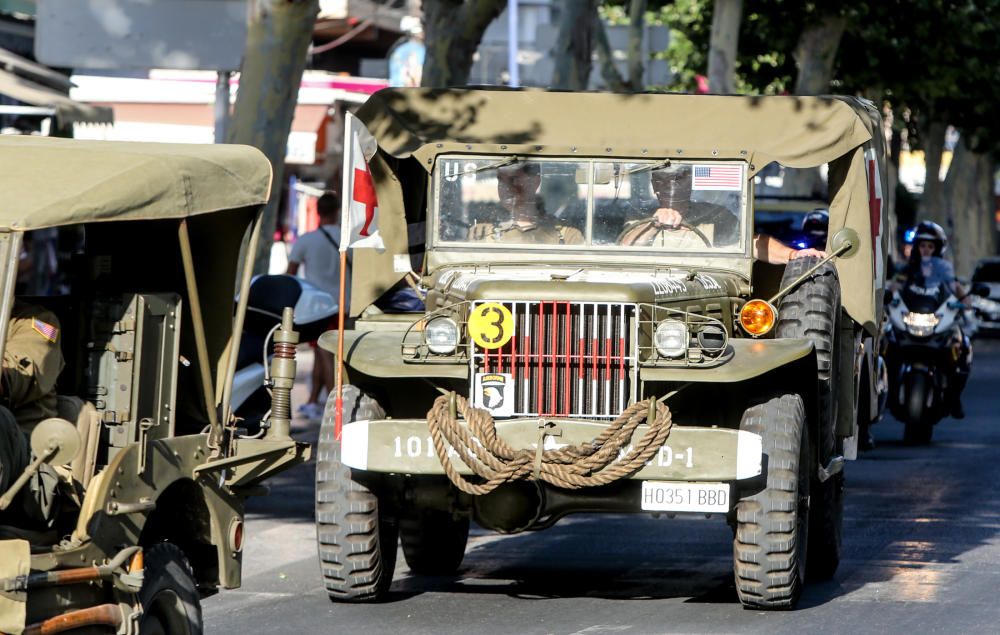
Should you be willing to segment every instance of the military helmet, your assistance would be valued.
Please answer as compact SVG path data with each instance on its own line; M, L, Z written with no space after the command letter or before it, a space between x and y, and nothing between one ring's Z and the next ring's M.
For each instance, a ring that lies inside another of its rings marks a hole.
M942 256L947 248L948 240L946 233L940 225L931 221L921 221L914 229L912 243L916 244L923 240L930 241L935 244L935 251L934 256Z

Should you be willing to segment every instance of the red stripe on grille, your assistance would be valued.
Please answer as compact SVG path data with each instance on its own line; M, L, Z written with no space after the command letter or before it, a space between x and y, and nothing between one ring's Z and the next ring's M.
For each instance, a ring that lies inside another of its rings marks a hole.
M571 394L571 332L572 328L571 311L571 305L567 302L565 305L565 315L563 327L564 331L563 366L563 405L561 412L566 415L569 415L572 409L570 404Z
M544 322L545 306L545 302L539 303L538 320L539 324L537 340L538 354L536 357L536 366L539 370L537 380L536 410L541 414L545 414L543 382L545 373L543 349L545 345L545 326Z

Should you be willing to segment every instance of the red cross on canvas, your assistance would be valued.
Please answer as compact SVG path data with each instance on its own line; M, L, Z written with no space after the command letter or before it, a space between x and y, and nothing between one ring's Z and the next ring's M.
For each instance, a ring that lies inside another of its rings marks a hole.
M873 277L877 276L879 270L877 260L881 258L880 242L880 226L881 218L882 200L879 194L879 185L877 181L880 177L878 173L876 161L872 159L867 159L868 171L868 178L869 200L872 247L874 251L874 256L872 265Z
M374 215L377 204L377 200L370 172L367 169L367 164L364 169L355 168L354 173L352 199L357 202L364 204L365 208L365 222L360 232L360 236L366 237L370 235L369 229L374 219Z
M876 181L879 177L874 160L868 160L868 170L869 200L871 219L871 227L873 242L880 233L881 207L882 201L878 194Z

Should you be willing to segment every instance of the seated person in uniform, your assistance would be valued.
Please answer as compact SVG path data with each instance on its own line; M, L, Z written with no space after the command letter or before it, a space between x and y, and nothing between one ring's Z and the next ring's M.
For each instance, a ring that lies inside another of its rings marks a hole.
M59 344L59 324L55 315L45 309L16 300L10 317L0 376L0 494L5 493L32 460L29 440L31 432L38 423L57 414L56 381L65 362ZM28 525L34 528L47 526L53 517L54 498L58 477L50 466L44 464L21 491L8 509L0 512L0 524Z
M699 242L706 247L733 245L739 240L739 219L730 211L724 207L710 203L691 200L691 179L690 168L684 165L654 171L651 175L652 186L659 204L651 219L636 220L626 226L619 239L620 243L626 245L642 245L651 244L655 237L663 231L677 231L695 233ZM753 258L772 264L785 264L792 259L812 256L821 258L826 256L825 252L817 249L792 249L768 234L756 233L753 239Z
M469 229L469 239L477 242L555 245L564 244L583 244L585 238L579 229L563 224L560 220L547 215L538 193L541 182L541 175L537 164L523 162L498 168L498 193L500 204L510 219L497 223L477 223Z

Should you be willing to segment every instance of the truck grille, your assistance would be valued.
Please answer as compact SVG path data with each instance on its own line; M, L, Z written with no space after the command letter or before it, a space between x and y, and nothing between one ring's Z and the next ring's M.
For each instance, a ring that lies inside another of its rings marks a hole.
M472 382L477 373L506 373L512 375L514 388L514 416L551 416L616 417L634 400L634 372L636 364L636 304L546 301L517 302L498 302L511 310L516 331L511 340L499 349L487 350L472 344Z

